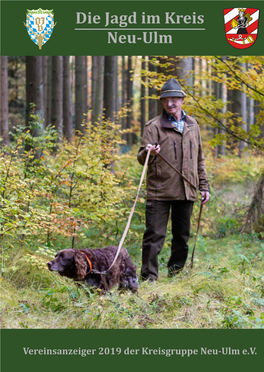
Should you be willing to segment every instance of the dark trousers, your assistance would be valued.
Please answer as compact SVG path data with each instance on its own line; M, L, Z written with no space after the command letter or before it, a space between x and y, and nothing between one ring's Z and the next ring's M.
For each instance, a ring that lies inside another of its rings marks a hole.
M166 235L167 227L170 211L171 210L172 235L171 254L168 264L169 273L176 272L183 268L187 259L188 253L188 242L190 234L190 221L194 202L185 200L181 201L160 201L148 200L146 204L146 228L143 239L142 262L141 275L143 279L150 279L154 280L158 278L158 255L162 249Z

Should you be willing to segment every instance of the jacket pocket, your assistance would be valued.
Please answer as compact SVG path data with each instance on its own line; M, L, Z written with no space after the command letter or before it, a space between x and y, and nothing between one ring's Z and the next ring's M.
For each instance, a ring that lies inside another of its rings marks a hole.
M190 159L193 159L193 143L191 139L190 142Z
M174 140L174 147L175 159L177 159L177 149L176 140Z

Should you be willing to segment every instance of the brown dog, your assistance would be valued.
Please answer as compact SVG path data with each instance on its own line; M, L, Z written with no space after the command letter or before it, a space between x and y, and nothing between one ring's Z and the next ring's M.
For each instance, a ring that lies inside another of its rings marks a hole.
M110 271L107 271L106 275L102 275L95 272L104 272L109 268L114 259L117 250L117 246L109 246L101 249L67 249L59 251L56 255L54 260L51 261L47 264L50 271L58 271L60 275L70 278L76 281L82 281L87 285L100 289L105 293L114 286L118 285L120 290L123 289L129 289L135 293L139 286L135 267L126 249L122 248L116 261Z

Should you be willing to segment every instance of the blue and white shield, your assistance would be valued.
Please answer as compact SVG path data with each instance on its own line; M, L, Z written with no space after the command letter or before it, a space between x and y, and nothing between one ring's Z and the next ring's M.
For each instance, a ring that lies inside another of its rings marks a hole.
M24 23L27 29L27 31L31 39L35 44L39 46L40 50L44 44L50 39L51 35L56 24L54 24L54 15L53 10L43 10L40 8L37 10L27 10L26 19L26 24Z

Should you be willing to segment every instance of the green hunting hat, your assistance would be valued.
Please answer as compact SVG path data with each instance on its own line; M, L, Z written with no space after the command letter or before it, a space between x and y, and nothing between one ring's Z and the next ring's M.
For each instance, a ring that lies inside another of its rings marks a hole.
M182 89L180 85L175 78L171 78L164 84L161 90L161 94L160 99L162 99L168 97L173 97L184 98L186 95Z

